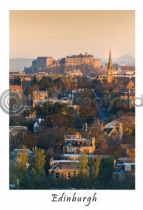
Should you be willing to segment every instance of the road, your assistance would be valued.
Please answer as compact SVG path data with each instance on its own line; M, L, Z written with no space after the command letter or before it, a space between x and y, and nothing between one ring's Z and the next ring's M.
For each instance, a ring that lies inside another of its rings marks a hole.
M99 98L95 92L94 90L93 93L94 93L98 108L98 119L99 119L105 122L106 123L109 117L109 113L107 108L105 108L103 101L101 98Z

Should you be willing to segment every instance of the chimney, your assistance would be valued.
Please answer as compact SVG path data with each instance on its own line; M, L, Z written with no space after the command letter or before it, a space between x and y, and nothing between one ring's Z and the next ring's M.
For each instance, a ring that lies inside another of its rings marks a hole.
M95 146L95 137L92 137L92 146L96 147Z

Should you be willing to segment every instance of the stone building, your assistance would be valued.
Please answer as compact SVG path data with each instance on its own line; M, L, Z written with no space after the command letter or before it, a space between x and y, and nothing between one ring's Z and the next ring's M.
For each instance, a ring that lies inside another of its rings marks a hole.
M90 154L94 154L95 150L95 137L94 137L91 139L84 138L78 137L75 135L65 135L65 144L63 148L63 153L68 154L85 154L83 153Z
M79 161L77 160L50 160L50 163L51 167L48 171L51 178L55 180L60 179L58 178L63 178L70 179L77 176L79 171Z
M96 68L99 68L101 66L100 59L94 59L94 56L90 54L85 53L85 55L84 55L80 53L81 54L77 55L67 56L65 59L65 66L71 66L84 64L93 65L95 69Z
M45 67L50 65L53 64L54 58L50 56L45 56L47 57L38 57L36 60L32 61L32 67L43 67L44 66Z

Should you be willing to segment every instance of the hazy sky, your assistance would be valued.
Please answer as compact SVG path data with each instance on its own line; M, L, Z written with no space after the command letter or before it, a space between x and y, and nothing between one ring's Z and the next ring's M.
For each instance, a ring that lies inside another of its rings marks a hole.
M12 10L9 12L10 42L10 58L35 58L39 56L52 56L56 59L70 55L82 53L83 54L86 52L92 54L96 57L108 57L109 51L111 48L112 52L112 56L116 57L124 55L128 55L135 56L135 10L100 10L76 10L40 10L30 11L18 10L16 11Z

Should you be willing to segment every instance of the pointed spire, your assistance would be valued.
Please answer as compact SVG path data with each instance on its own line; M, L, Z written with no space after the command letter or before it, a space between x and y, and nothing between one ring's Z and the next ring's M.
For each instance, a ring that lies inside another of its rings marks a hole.
M111 49L109 52L109 67L112 67L112 63L111 54Z

